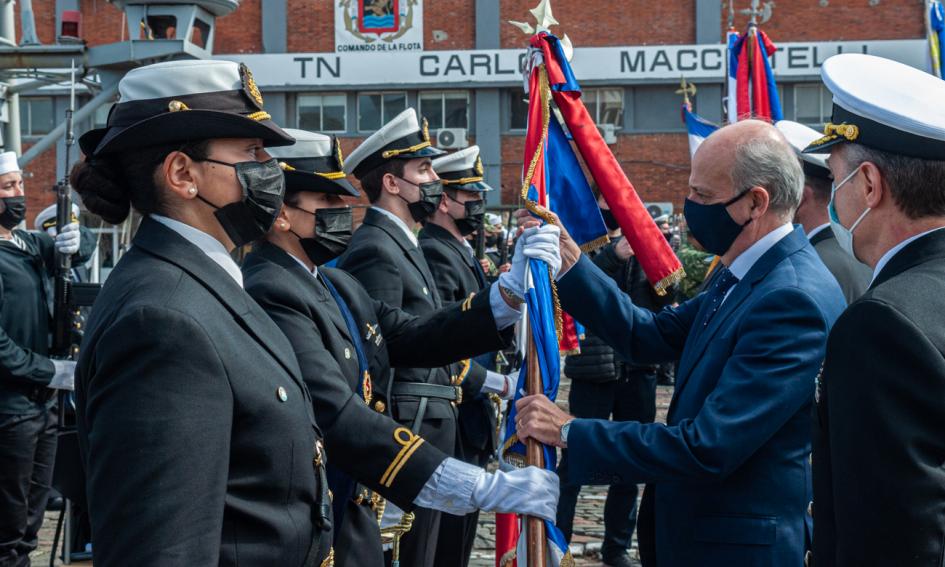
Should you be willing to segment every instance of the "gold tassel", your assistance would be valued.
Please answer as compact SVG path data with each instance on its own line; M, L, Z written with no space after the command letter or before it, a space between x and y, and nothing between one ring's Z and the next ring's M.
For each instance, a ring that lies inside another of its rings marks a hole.
M681 267L675 271L655 284L654 283L654 288L658 296L664 296L670 288L676 285L682 281L686 275L684 269Z

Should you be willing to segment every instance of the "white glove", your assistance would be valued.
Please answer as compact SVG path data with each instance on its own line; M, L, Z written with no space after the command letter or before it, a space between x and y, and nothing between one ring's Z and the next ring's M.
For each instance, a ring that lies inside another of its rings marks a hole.
M491 371L487 371L481 392L497 394L502 400L511 400L515 394L515 388L517 384L517 376L510 375L506 375Z
M53 389L58 389L72 391L74 390L74 376L77 362L69 360L52 360L55 369L53 377L47 387Z
M530 515L553 521L555 520L559 494L559 478L556 473L532 466L507 472L499 471L484 474L477 480L472 499L474 505L480 510Z
M68 255L72 255L79 251L80 243L80 233L78 223L73 222L63 227L62 231L54 237L55 247L56 252Z
M560 270L561 264L559 241L560 229L554 225L547 224L540 227L533 227L526 229L516 242L511 268L508 272L501 274L498 281L500 285L508 289L519 297L524 297L524 281L526 258L535 258L546 262L551 268L552 272L556 277Z

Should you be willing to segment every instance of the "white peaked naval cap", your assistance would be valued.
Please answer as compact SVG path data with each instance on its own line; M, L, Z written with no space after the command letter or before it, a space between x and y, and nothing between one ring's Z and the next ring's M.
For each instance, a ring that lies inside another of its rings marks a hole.
M433 158L445 154L443 150L432 147L426 120L419 121L414 108L408 108L399 114L362 142L348 157L345 164L345 173L352 173L359 178L390 159L413 159L425 157Z

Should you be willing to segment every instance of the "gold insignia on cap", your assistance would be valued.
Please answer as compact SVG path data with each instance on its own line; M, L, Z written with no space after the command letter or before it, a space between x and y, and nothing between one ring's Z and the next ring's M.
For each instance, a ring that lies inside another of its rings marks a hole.
M343 171L344 167L344 162L342 150L339 142L336 136L332 137L335 152L335 156L337 163L338 169Z
M477 156L474 168L477 174L481 176L484 175L484 170L482 162L480 157L478 156Z
M288 164L285 162L280 161L278 163L281 169L285 171L295 171L296 169L292 166Z
M422 137L425 142L429 143L430 141L429 129L428 122L426 118L421 118L421 125Z
M264 104L263 98L256 84L252 74L248 67L244 63L240 63L239 70L244 92L246 93L250 100L254 102L259 109L262 109Z
M190 110L186 104L181 101L177 100L173 100L168 103L168 109L170 112L174 112Z
M859 127L853 124L839 124L827 123L824 128L824 136L810 143L809 146L819 146L841 137L850 142L855 141L859 136Z

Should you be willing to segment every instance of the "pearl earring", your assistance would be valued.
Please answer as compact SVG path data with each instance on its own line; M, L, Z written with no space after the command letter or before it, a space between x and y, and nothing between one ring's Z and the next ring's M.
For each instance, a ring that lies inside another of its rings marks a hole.
M187 190L190 195L195 195L197 194L197 190L196 186L193 186Z

